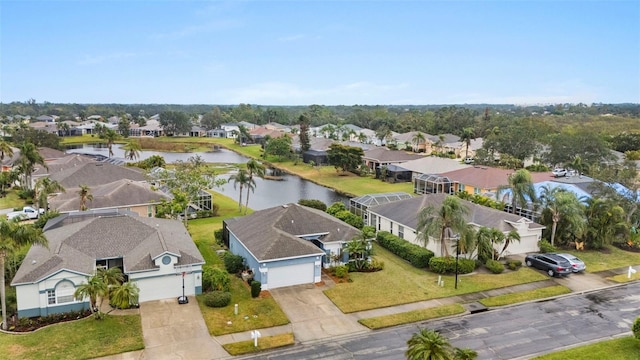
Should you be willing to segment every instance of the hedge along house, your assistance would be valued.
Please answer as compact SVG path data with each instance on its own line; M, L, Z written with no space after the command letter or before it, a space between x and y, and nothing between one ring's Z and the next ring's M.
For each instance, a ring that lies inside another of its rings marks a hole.
M369 216L369 225L374 226L377 231L387 231L399 237L417 245L424 246L423 241L419 239L417 230L418 224L418 213L427 206L432 206L435 211L439 210L445 198L452 195L439 193L419 196L406 200L402 200L368 208ZM495 228L506 234L513 230L517 231L521 238L520 242L511 242L504 255L515 254L520 254L539 251L538 242L541 238L542 231L545 227L524 217L472 203L465 200L459 200L468 208L467 222L477 230L482 227ZM426 248L434 252L437 256L441 256L440 239L429 238ZM455 253L455 240L452 238L447 241L447 250L449 254ZM495 249L500 253L504 244L496 244Z
M74 299L75 289L95 273L98 266L122 268L126 281L133 281L139 288L139 302L178 297L182 295L184 278L184 295L201 294L201 273L204 260L181 221L174 220L121 215L92 217L76 222L61 221L45 230L45 235L49 242L49 248L35 245L28 252L11 285L16 287L18 317L34 317L89 308L88 299Z
M261 281L263 290L302 284L313 284L321 281L321 266L329 267L333 259L341 258L342 262L348 260L348 255L343 249L347 243L360 234L359 230L322 211L296 204L288 204L254 212L250 215L225 220L223 224L223 238L231 253L244 257L246 266L254 272L254 280Z

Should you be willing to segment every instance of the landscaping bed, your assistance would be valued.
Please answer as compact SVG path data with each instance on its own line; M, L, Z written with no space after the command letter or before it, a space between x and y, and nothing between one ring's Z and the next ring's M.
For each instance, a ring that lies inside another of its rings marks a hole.
M30 332L51 325L71 321L82 319L92 315L92 311L88 309L83 311L71 312L56 314L52 314L44 317L30 318L20 318L16 321L7 320L8 330L14 332Z

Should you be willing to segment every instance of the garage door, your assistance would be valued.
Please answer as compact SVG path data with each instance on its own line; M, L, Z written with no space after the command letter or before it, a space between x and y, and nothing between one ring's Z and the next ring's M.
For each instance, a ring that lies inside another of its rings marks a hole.
M304 284L314 283L314 262L309 263L285 266L279 267L270 267L268 270L268 288L271 289L288 286Z

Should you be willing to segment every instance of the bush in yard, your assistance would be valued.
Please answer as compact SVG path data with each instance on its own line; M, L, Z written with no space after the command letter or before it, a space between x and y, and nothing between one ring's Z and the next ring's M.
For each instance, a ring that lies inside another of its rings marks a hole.
M632 331L636 339L640 340L640 317L637 317L632 326Z
M211 290L218 291L229 291L230 287L230 280L227 272L219 268L210 267L210 266L203 267L202 280L202 286L205 291Z
M236 274L243 270L244 266L244 258L241 256L226 252L223 259L225 267L228 272L232 274Z
M426 268L429 264L430 259L434 256L433 252L427 249L411 243L385 231L377 232L376 239L378 244L401 258L406 260L415 267L420 268Z
M214 307L218 308L227 306L231 300L231 296L230 292L222 291L214 291L205 294L204 299L205 304L210 307Z
M323 202L319 200L313 199L300 199L298 202L299 205L305 206L317 209L326 212L327 208L327 205Z
M337 218L354 227L360 229L364 226L364 222L362 218L352 213L348 210L344 210L337 212L334 216Z
M348 276L349 271L347 266L345 265L342 265L335 267L335 276L339 278L345 279L349 277Z
M251 295L253 298L257 298L260 294L261 290L261 282L257 281L252 281L251 284Z
M455 257L449 256L447 257L432 257L429 262L429 269L433 272L440 274L451 273L456 273L456 262ZM472 272L476 269L476 264L475 260L463 258L458 258L458 274L467 274Z
M214 239L215 239L217 244L222 245L223 243L223 229L218 229L214 231Z
M508 268L511 270L515 270L520 267L521 267L522 263L520 260L509 260L507 263Z
M476 266L476 262L472 259L460 258L458 261L458 273L461 274L467 274L471 273L475 270Z
M557 251L557 249L546 240L542 240L538 242L538 244L541 253L552 253Z
M336 216L337 213L341 211L347 210L345 204L341 202L334 202L326 211L327 213L333 216Z
M487 260L485 264L486 268L492 272L492 273L497 274L501 273L504 271L504 267L502 263L498 261L490 259L488 260Z

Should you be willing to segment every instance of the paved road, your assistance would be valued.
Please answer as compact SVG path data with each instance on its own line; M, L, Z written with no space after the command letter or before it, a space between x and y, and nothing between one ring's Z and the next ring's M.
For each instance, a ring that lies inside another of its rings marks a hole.
M621 286L582 294L577 294L546 301L518 305L476 314L398 327L365 334L300 345L291 348L248 357L244 359L329 359L333 360L352 359L403 359L407 341L419 326L438 330L449 339L454 346L471 348L478 351L479 359L509 359L526 358L558 349L618 335L630 332L631 323L640 315L640 283L636 282Z

